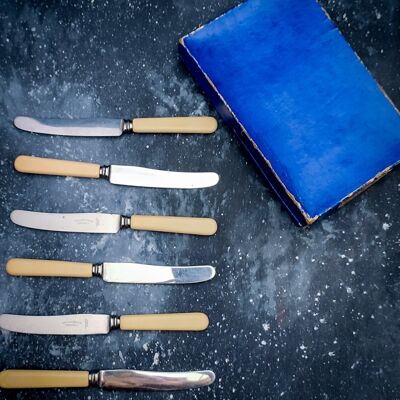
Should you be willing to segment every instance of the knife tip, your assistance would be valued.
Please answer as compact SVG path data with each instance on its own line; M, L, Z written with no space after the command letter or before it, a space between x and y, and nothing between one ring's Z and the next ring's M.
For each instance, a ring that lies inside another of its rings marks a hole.
M208 267L210 271L210 275L209 280L210 280L214 278L216 274L216 270L215 267L212 266L208 266Z
M13 210L10 215L10 218L12 222L16 224L18 222L16 222L18 218L19 210Z
M210 370L202 370L200 371L195 371L199 378L197 382L197 387L207 386L213 384L215 380L216 377L214 372Z
M13 210L10 214L10 218L13 223L20 226L24 226L24 224L23 223L27 215L29 215L30 212L29 211L19 210Z
M29 117L22 116L19 116L15 117L13 122L15 127L19 129L23 129L24 123L28 118Z
M208 385L212 384L215 380L216 377L214 372L210 370L207 370L203 372L207 375L208 379L208 383L207 383Z
M219 182L220 178L219 174L215 173L211 173L213 174L212 176L213 186L217 184Z

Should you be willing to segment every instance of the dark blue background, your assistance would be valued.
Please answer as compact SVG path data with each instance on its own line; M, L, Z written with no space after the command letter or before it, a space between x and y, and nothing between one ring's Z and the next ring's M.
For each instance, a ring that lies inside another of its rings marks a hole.
M217 269L217 276L212 282L186 287L117 285L94 279L87 280L12 278L0 272L0 312L28 314L168 312L200 310L208 313L212 324L205 333L130 333L114 331L108 336L76 337L29 336L3 332L0 337L0 368L98 369L129 368L164 370L213 369L218 377L212 388L172 393L101 392L97 389L0 392L1 399L136 398L261 399L265 398L310 399L396 399L400 390L399 335L399 223L400 181L397 169L344 208L307 229L298 228L263 181L223 123L213 136L129 136L105 139L55 137L31 134L15 130L11 121L18 114L46 117L118 117L190 114L215 114L178 59L177 39L238 3L234 1L99 1L85 2L3 2L0 12L0 132L1 138L0 211L1 265L10 257L54 258L91 262L132 260L143 263L186 264L212 263ZM8 218L13 209L61 212L155 213L215 216L221 228L215 237L207 238L125 231L115 235L94 235L42 232L15 227ZM102 181L21 175L13 170L13 160L19 153L97 162L128 164L175 170L214 170L222 176L215 188L187 192L118 187ZM400 106L399 1L348 1L323 1L334 20L396 104Z

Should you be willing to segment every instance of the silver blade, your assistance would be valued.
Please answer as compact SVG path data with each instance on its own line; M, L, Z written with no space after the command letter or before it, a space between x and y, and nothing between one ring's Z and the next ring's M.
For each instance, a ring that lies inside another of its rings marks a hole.
M0 317L0 329L21 333L34 334L63 335L79 335L102 334L107 334L110 329L110 316L99 314L81 314L57 316L30 316L22 315L2 314Z
M200 387L212 384L215 379L215 374L211 371L175 372L162 372L131 370L104 370L99 372L99 387L109 389L125 389L148 390L180 390Z
M120 136L122 133L122 119L56 119L39 119L23 116L17 116L14 120L14 125L19 129L31 132L55 135L76 136Z
M139 167L129 166L112 165L110 169L110 174L109 181L115 184L145 187L168 188L186 189L203 188L213 186L220 180L218 174L210 172L201 173L179 172L166 171Z
M115 233L119 231L120 227L120 216L116 214L84 213L71 213L67 214L51 213L36 212L20 210L15 210L10 214L11 219L15 224L26 227L43 230L69 232L96 233Z
M148 265L132 263L103 263L103 279L108 282L123 283L135 283L144 284L148 283L159 284L185 284L203 282L212 279L215 275L215 269L211 266L202 266L172 267Z

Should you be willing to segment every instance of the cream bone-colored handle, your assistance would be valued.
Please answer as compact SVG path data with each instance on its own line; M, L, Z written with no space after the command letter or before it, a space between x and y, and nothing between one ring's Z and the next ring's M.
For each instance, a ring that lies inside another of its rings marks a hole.
M21 155L15 159L14 165L16 170L20 172L34 174L65 176L91 178L100 178L100 165L91 163L45 158Z
M61 371L39 370L25 370L11 369L9 370L3 370L0 374L0 388L9 389L48 388L81 388L89 386L89 371Z
M8 274L15 276L28 276L51 277L74 277L87 278L92 277L92 273L93 265L89 263L71 262L66 261L33 259L17 258L9 259L6 265L6 270Z
M132 131L135 133L177 133L200 134L209 134L215 132L217 128L217 122L214 117L200 116L198 117L172 117L150 118L136 118L132 120Z
M217 230L217 224L215 220L211 218L183 217L171 216L160 216L138 215L131 216L130 225L131 229L140 230L163 232L209 236L215 234Z
M159 314L149 314L127 315L120 316L120 330L141 330L178 331L201 331L207 329L209 324L209 320L206 314L198 312L194 312L190 313L181 313Z

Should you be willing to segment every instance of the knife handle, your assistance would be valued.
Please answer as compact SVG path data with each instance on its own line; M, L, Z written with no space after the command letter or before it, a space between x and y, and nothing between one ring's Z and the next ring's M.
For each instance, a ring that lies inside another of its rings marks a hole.
M217 120L213 117L201 116L199 117L172 117L150 118L136 118L132 120L132 129L134 133L178 133L201 134L209 134L215 132L217 128Z
M163 232L200 235L205 236L209 236L215 234L217 230L217 224L215 220L211 218L182 217L170 216L160 216L138 215L132 215L130 225L131 229L140 230Z
M198 312L191 313L182 313L158 314L124 315L120 317L120 330L137 330L180 331L201 331L207 329L209 322L209 320L206 314Z
M88 263L71 262L65 261L32 259L14 258L9 260L6 265L6 270L8 274L15 276L35 276L58 277L76 277L87 278L92 277L92 264Z
M89 387L89 371L61 371L39 370L22 370L14 369L16 370L9 369L11 370L3 370L0 374L0 388L11 389L36 388L63 388L72 387L76 388L81 387Z
M65 176L91 178L100 178L100 165L97 164L63 160L20 155L15 159L14 166L17 171L25 173L49 175Z

